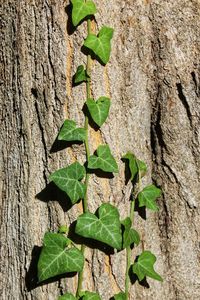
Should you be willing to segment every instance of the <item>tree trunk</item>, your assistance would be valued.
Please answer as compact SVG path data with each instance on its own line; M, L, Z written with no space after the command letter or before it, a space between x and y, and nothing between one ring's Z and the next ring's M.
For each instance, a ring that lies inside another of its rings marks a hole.
M102 202L110 202L119 207L122 219L128 212L129 186L125 187L124 166L120 159L129 149L141 159L147 162L149 169L144 184L154 182L162 188L163 195L159 203L160 208L159 213L148 213L146 221L136 214L135 226L142 236L142 245L133 251L133 258L140 253L142 248L152 250L157 256L156 270L164 277L164 283L148 280L150 288L135 283L131 289L130 299L152 300L199 299L200 292L199 263L199 227L200 135L200 37L200 6L198 0L111 0L95 0L98 10L93 27L98 31L102 24L114 27L115 31L113 42L111 60L105 68L97 62L93 62L92 81L93 97L108 95L112 100L111 112L107 121L98 132L90 128L90 148L92 153L100 143L108 143L119 163L120 173L112 179L99 178L92 175L89 186L89 208L93 213ZM65 118L75 119L79 125L83 125L84 117L82 110L86 95L84 84L71 89L72 77L78 65L86 61L86 57L81 52L81 46L86 35L86 23L82 24L73 35L68 16L69 8L68 1L40 0L24 1L2 0L0 5L1 19L1 49L0 53L1 91L1 195L1 262L0 291L2 300L45 299L53 300L66 291L76 292L77 276L68 277L45 285L37 286L36 267L44 233L48 230L56 231L59 225L72 223L81 212L81 203L70 208L63 194L50 185L47 177L54 171L78 159L82 164L85 160L84 146L78 145L65 149L55 141L58 132ZM84 289L96 290L101 294L102 300L107 300L124 287L125 260L124 251L110 256L100 251L87 249L84 282Z

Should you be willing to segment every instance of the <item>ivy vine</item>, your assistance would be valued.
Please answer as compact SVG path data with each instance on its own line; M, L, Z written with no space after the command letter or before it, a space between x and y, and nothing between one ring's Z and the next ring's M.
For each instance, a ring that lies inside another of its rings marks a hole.
M111 42L113 35L113 29L104 25L97 35L91 30L91 20L93 16L97 11L95 3L91 0L71 0L72 8L72 21L75 28L86 20L87 24L87 36L83 44L88 50L86 66L82 65L78 66L74 79L75 84L86 83L87 98L85 102L88 112L85 116L85 123L83 127L79 128L74 120L65 120L63 125L58 135L58 140L76 143L78 141L84 143L86 156L86 163L83 165L78 162L73 163L65 168L60 169L51 174L49 179L55 183L59 188L67 194L74 206L81 199L83 206L83 213L78 218L76 223L75 232L80 236L102 242L119 251L126 250L126 269L124 290L112 297L116 300L129 300L130 272L131 270L141 282L146 276L162 282L161 276L154 269L156 258L154 254L147 250L143 251L134 261L131 261L131 253L132 249L140 244L140 236L134 227L135 204L137 200L139 207L144 207L157 212L158 208L156 201L161 194L161 190L152 184L142 188L142 177L146 175L147 168L146 164L130 152L123 156L122 160L128 164L130 175L129 179L132 183L132 191L130 205L130 213L124 220L120 220L120 214L117 208L108 203L102 204L98 209L96 215L88 210L88 198L87 193L90 174L91 170L99 169L105 172L118 173L118 165L110 150L109 145L99 145L94 154L90 154L88 127L89 129L89 118L100 128L108 118L111 101L108 97L103 96L96 100L91 97L91 54L103 65L107 64L109 60L111 52ZM97 292L83 291L82 286L84 267L84 262L85 244L79 248L68 236L68 231L66 225L60 227L57 233L51 232L45 233L43 240L43 245L38 264L38 278L39 282L70 272L78 272L78 280L76 296L68 292L58 298L60 300L101 300L100 296Z

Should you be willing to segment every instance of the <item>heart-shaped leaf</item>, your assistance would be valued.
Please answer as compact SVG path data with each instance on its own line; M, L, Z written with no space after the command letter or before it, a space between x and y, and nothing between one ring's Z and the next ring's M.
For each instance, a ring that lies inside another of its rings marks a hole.
M97 150L96 153L98 155L93 155L89 157L88 164L88 168L91 169L100 169L104 171L105 172L113 172L118 173L118 167L116 162L114 158L111 153L110 149L108 145L100 145Z
M81 299L84 300L101 300L101 299L98 293L88 292L90 291L84 291L86 292L81 292L80 296L81 295L82 296Z
M76 162L65 168L63 168L56 171L50 176L50 180L51 180L62 190L68 195L74 205L79 199L83 199L85 195L86 189L86 185L80 182L84 177L85 175L85 168L77 162Z
M71 141L84 141L86 136L86 132L84 128L76 128L76 123L72 120L65 120L63 125L60 131L58 136L58 140Z
M126 248L130 246L134 243L137 245L138 245L140 241L140 237L137 231L132 228L131 229L132 224L131 220L128 216L126 219L122 221L122 225L124 226L123 239L123 248Z
M140 172L140 176L142 177L146 174L147 170L147 168L146 164L142 161L138 160L134 154L130 152L127 153L127 154L122 157L122 159L127 159L129 162L129 168L131 175L130 181L134 180L135 176Z
M119 213L117 209L110 204L102 204L98 210L98 217L91 213L87 212L78 217L76 227L76 233L82 236L87 238L91 238L102 242L107 244L112 247L118 249L122 249L122 243L121 226L119 218Z
M143 251L141 255L138 258L137 262L136 262L132 265L132 269L133 271L137 276L139 280L139 281L143 280L145 276L147 276L159 281L163 281L163 280L159 274L155 272L154 268L153 266L156 261L156 258L154 254L153 254L149 251Z
M61 234L57 233L45 233L43 243L43 247L39 258L38 265L38 278L40 282L49 278L69 272L79 272L82 270L84 262L84 258L81 252L76 248L68 248L69 242L70 244L69 240Z
M72 13L72 21L74 26L77 26L84 18L88 16L93 15L97 12L96 7L93 1L89 0L87 0L85 3L85 0L71 0L73 6Z
M154 185L150 185L146 187L138 194L139 206L140 207L145 206L150 209L154 211L158 211L159 207L157 206L156 202L155 202L157 198L161 196L161 190Z
M87 74L86 70L85 70L83 65L79 65L81 66L78 66L77 70L74 76L74 83L77 84L88 80L89 76Z
M126 296L125 293L121 292L119 293L115 295L114 295L113 299L114 297L114 300L126 300Z
M71 293L67 293L63 295L58 298L58 300L77 300L77 298L75 298Z
M113 29L105 26L103 26L99 32L100 33L96 36L95 34L89 34L86 39L84 43L84 46L91 50L100 60L103 64L105 64L109 61L111 49L111 40L113 36Z
M105 97L101 97L96 101L95 101L92 99L88 99L86 102L87 107L94 122L100 127L102 126L102 125L106 120L108 116L110 107L110 99Z

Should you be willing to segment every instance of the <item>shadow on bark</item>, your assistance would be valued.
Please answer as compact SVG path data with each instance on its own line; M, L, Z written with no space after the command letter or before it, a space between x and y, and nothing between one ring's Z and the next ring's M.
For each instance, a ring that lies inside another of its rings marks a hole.
M137 211L139 216L143 219L146 220L146 211L145 207L139 207L139 203L138 199L135 199L135 206L134 211ZM126 186L131 178L131 174L129 166L129 163L127 159L126 158L122 158L122 160L125 164L125 184ZM134 190L136 184L136 180L133 180L132 183L133 186L132 191ZM134 196L130 195L130 197L129 201L130 201L134 200L131 198Z
M78 273L74 272L62 274L58 276L53 277L49 279L39 283L38 281L37 274L37 266L42 247L34 246L33 250L32 251L32 256L30 265L25 277L25 281L26 287L28 291L29 292L40 286L41 286L54 282L58 281L63 278L69 278L73 277Z
M62 191L52 182L50 182L41 192L36 195L36 198L41 201L46 202L46 203L50 201L57 201L60 205L62 208L64 212L66 212L71 209L71 208L73 205L71 202L70 198L66 195L66 193Z
M83 143L79 141L76 141L70 142L59 140L58 141L58 136L57 136L50 150L50 153L54 153L58 152L67 148L70 148L75 144L81 145Z
M76 26L74 26L72 20L72 5L71 3L65 7L65 11L68 17L67 20L68 18L67 25L67 31L68 35L72 35L75 31L76 30ZM88 16L81 20L81 21L77 26L78 26L83 23L89 19L91 20L95 20L95 17L92 15L88 15Z
M86 103L85 103L82 109L82 110L84 114L84 115L88 117L88 121L90 126L91 127L96 131L97 131L101 128L93 121L88 109Z
M146 279L146 276L143 280L139 281L137 275L133 273L132 268L130 268L129 273L129 277L132 285L136 283L137 280L139 284L139 285L143 286L145 288L149 289L150 287ZM135 260L135 262L137 261L138 257L138 255Z

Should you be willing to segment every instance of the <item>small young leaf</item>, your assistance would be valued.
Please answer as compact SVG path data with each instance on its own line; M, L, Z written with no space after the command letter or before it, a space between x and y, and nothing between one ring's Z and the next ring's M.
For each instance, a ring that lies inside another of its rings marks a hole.
M126 296L125 293L121 292L119 293L115 295L114 295L113 299L114 297L114 300L126 300Z
M149 251L143 251L136 262L132 265L132 269L133 271L137 276L139 280L139 281L143 280L145 276L147 276L159 281L163 281L163 280L159 274L155 272L154 268L153 266L156 261L156 258L154 254L153 254Z
M67 293L63 295L58 298L58 300L77 300L77 298L75 298L71 293Z
M78 272L82 270L84 262L84 258L82 254L78 249L74 248L67 248L68 244L69 244L69 240L61 234L57 233L49 233L49 232L45 234L43 242L43 247L39 258L38 265L38 276L39 282L58 275L69 272Z
M109 61L111 49L111 40L113 36L113 29L105 26L103 26L99 32L99 33L97 36L93 34L89 34L86 39L84 43L84 46L93 51L96 56L100 59L103 64L105 64Z
M112 247L118 249L122 249L122 243L121 226L119 218L119 214L118 209L110 204L102 204L98 210L98 217L91 213L87 212L78 217L75 232L80 235L87 238L91 238L102 242L107 244Z
M94 122L95 122L100 128L106 120L108 116L110 107L110 99L105 97L101 97L96 101L95 101L92 99L88 99L86 102L87 107Z
M138 245L140 241L140 237L137 231L132 228L131 229L132 222L131 224L131 220L128 216L126 219L121 222L124 227L123 238L123 248L127 248L128 247L134 243L137 245Z
M87 291L83 292L80 294L84 296L80 298L83 300L101 300L101 299L98 293L88 292L90 291Z
M84 128L76 128L76 123L72 120L65 120L63 125L60 131L58 136L58 140L71 141L84 141L86 136L86 132Z
M129 168L131 175L130 181L134 180L135 176L140 172L141 177L142 177L146 174L147 168L146 164L142 161L138 160L134 154L130 152L129 152L121 158L126 159L129 161Z
M154 211L157 211L159 208L155 202L157 198L161 196L161 190L154 185L150 185L146 187L138 194L139 206L140 207L145 206L150 209Z
M116 162L114 158L111 153L110 149L108 145L100 145L97 150L97 155L92 155L89 157L88 164L88 168L91 169L100 169L104 171L105 172L113 172L118 173L118 167Z
M82 82L87 81L87 80L89 77L87 74L86 70L85 70L83 65L79 65L81 66L78 66L77 70L74 76L74 83L77 84Z
M84 1L86 0L71 0L73 6L72 13L72 21L74 26L77 26L84 18L88 16L93 15L97 12L96 7L93 1L89 0L87 0L87 2Z
M55 173L51 174L50 179L51 180L62 190L68 195L74 205L79 199L85 198L84 197L86 190L86 185L80 182L84 177L85 175L85 168L77 162L76 162L65 168L63 168L54 172Z
M68 233L69 229L66 225L61 225L58 230L58 234L59 233L65 234Z

